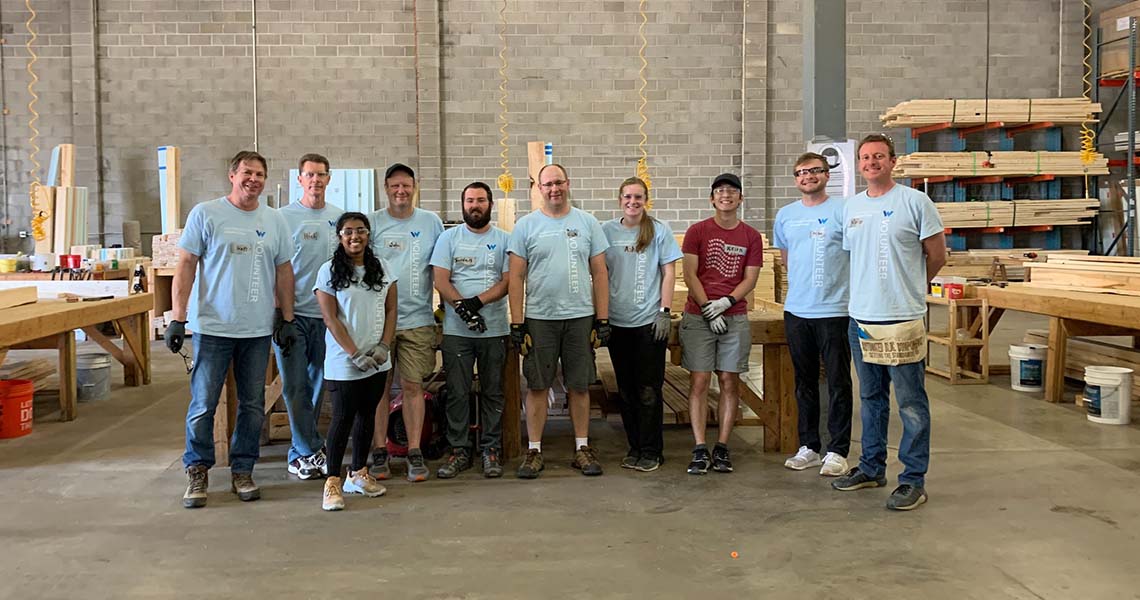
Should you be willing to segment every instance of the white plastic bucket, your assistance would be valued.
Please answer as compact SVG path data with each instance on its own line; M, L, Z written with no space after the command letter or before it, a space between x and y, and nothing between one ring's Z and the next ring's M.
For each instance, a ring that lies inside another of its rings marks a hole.
M1113 366L1087 366L1085 370L1085 383L1084 396L1086 403L1088 421L1105 424L1128 424L1130 420L1132 369Z
M1009 350L1011 386L1015 391L1032 392L1038 392L1043 391L1047 350L1048 346L1035 344L1026 344L1024 345L1011 345Z
M108 354L100 353L86 353L78 355L76 359L77 375L77 399L81 402L86 402L102 400L110 393L110 375L111 359Z

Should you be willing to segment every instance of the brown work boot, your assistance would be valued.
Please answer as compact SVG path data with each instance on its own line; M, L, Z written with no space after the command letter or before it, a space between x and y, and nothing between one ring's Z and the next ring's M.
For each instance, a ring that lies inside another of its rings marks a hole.
M517 477L523 479L536 479L544 468L544 463L541 451L536 449L529 449L526 454L522 463L517 471Z
M601 465L597 458L596 452L593 448L583 445L575 453L575 457L571 464L573 468L581 470L583 475L592 476L597 476L602 474L603 470Z
M252 478L251 473L231 473L232 491L237 494L240 500L244 502L254 501L260 499L260 490Z
M186 472L188 479L188 485L183 498L183 504L185 508L197 508L206 506L207 500L208 476L208 468L203 465L192 465L186 468Z

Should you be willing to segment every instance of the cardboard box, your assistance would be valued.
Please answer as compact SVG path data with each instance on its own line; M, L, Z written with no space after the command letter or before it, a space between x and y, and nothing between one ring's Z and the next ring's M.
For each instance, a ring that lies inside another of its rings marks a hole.
M1098 22L1101 32L1101 41L1106 42L1120 38L1127 38L1129 31L1129 17L1135 17L1140 23L1140 0L1137 0L1109 10L1104 11L1100 14ZM1123 40L1102 46L1099 69L1100 76L1121 75L1127 72L1129 60L1128 53L1128 40Z

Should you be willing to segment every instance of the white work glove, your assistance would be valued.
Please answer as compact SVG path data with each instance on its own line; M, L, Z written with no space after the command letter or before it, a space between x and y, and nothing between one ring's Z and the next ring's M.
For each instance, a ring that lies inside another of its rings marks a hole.
M705 303L700 309L704 318L710 321L721 315L733 306L736 300L730 295Z
M382 365L387 362L390 352L388 345L381 341L368 351L367 355L371 356L377 364L377 366Z
M720 335L726 333L728 329L727 323L723 316L718 316L708 320L708 324L711 331L715 334Z
M669 308L665 307L658 312L652 325L653 337L656 342L661 342L667 339L670 331L671 323L671 317Z
M352 355L351 359L356 368L363 372L376 371L379 367L379 365L374 357L368 354L358 350L355 354Z

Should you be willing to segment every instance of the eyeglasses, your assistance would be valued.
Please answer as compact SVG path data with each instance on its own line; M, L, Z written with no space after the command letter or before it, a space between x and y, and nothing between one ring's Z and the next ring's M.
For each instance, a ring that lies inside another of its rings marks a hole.
M330 176L330 173L326 172L301 172L300 176L305 179L322 178L326 178Z
M185 349L182 349L177 353L183 358L184 364L187 374L191 374L195 364L195 362L191 356L187 353Z
M644 200L646 196L643 194L623 194L619 197L624 200Z
M547 182L544 183L540 183L540 187L549 189L555 187L560 187L568 183L566 180L556 180Z
M822 167L814 167L810 168L806 168L793 171L793 175L797 178L808 174L817 175L827 173L829 169Z
M358 227L356 228L345 228L339 231L339 234L344 237L352 236L354 233L358 235L364 236L370 234L370 229L363 227Z
M729 196L739 194L740 190L734 187L730 186L724 186L714 189L713 193L717 195L725 195Z

